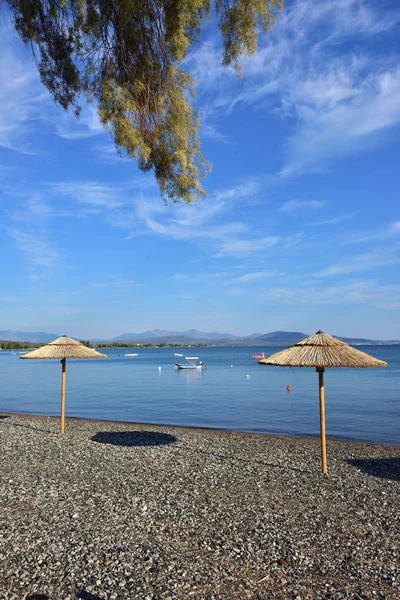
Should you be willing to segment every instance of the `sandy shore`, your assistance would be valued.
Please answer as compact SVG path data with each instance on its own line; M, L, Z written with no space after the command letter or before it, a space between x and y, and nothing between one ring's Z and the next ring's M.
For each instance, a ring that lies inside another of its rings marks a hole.
M58 419L1 414L0 428L0 599L82 599L91 600L137 599L143 600L318 599L398 599L400 595L399 569L400 559L400 447L328 440L328 478L320 475L319 440L315 439L232 433L218 431L67 419L65 437L58 436Z

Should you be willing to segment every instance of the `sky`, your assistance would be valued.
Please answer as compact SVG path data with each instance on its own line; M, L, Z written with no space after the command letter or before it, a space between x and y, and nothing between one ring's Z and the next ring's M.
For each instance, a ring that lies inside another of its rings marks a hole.
M135 162L117 155L111 137L101 128L94 105L84 105L80 120L56 106L39 79L34 62L2 12L0 54L0 329L39 331L83 337L113 337L123 333L153 329L218 331L241 335L278 330L314 332L320 329L336 335L400 340L400 208L400 7L396 0L300 0L286 1L284 12L272 32L262 39L258 52L243 61L243 78L222 67L220 41L213 22L206 28L202 42L193 47L184 65L196 78L196 106L200 117L202 150L213 167L204 184L208 197L196 204L164 204L152 174L141 174Z

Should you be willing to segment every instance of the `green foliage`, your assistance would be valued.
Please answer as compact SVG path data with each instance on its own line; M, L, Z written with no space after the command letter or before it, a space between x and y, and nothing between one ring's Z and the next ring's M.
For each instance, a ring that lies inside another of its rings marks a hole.
M35 347L39 345L27 342L2 341L0 341L0 349L7 350L20 350L32 347Z
M194 81L180 66L191 44L198 42L203 28L215 8L224 45L222 61L225 66L234 65L239 72L239 57L257 50L257 30L268 31L282 7L282 0L197 0L2 0L10 7L15 28L25 43L32 46L42 81L58 104L79 114L79 95L84 94L89 101L96 101L101 122L112 135L118 150L137 160L142 171L153 170L164 198L189 202L204 195L200 180L210 167L200 152L198 134L199 123L193 105Z

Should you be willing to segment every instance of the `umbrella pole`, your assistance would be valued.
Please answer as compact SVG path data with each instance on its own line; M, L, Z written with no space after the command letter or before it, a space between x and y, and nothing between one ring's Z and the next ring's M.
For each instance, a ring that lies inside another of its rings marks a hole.
M64 434L65 418L65 398L66 376L66 360L65 358L61 360L62 368L61 392L61 419L60 434L62 435Z
M325 413L324 382L324 367L317 367L317 371L319 376L319 394L320 416L320 430L321 452L321 459L322 473L325 474L327 473L326 441Z

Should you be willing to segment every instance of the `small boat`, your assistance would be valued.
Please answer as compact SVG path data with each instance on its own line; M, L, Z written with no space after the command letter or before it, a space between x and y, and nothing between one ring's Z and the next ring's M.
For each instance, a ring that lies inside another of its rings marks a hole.
M265 356L264 352L258 352L260 353L255 353L252 357L253 359L260 360L265 358Z
M181 357L183 357L183 354L174 353L174 356Z
M197 363L196 361L198 361L200 357L185 357L187 363L175 364L175 368L178 369L200 369L204 366L202 362Z
M123 356L130 357L135 357L139 355L136 353L125 353L125 355Z

